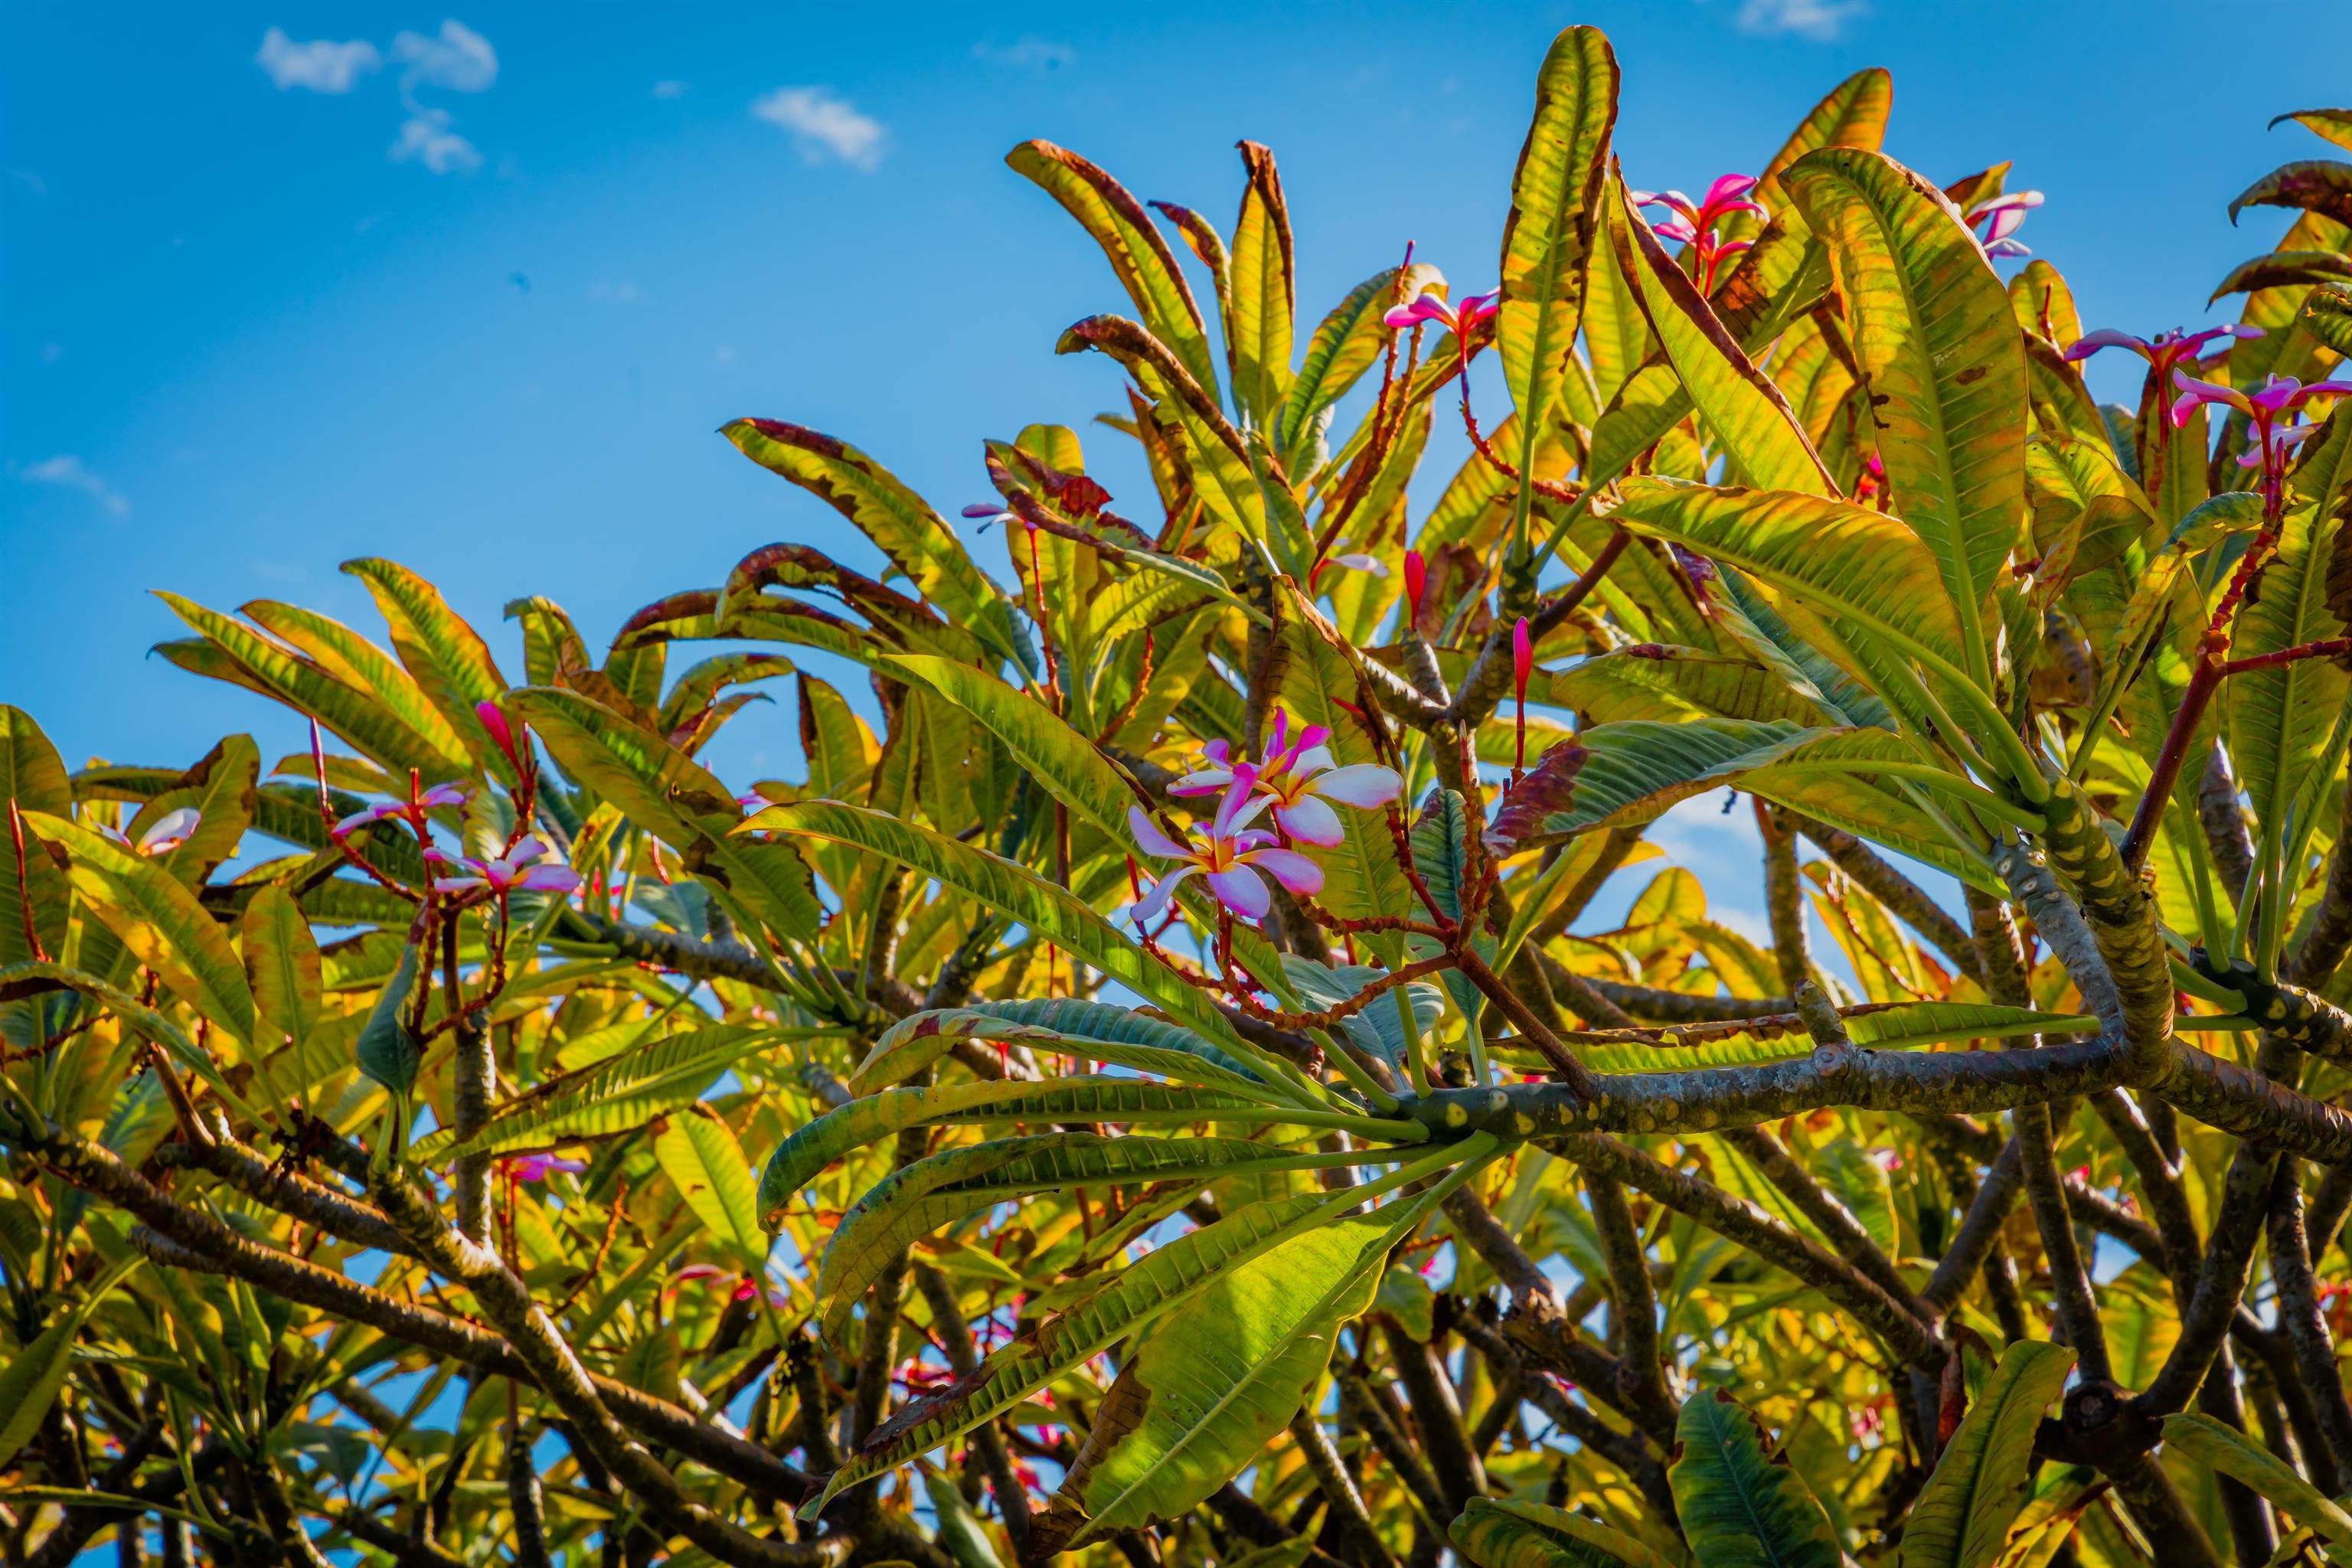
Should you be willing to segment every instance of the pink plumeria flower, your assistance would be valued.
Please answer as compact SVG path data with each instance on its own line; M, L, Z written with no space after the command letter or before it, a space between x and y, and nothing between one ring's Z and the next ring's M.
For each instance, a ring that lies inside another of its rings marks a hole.
M2105 348L2124 348L2146 360L2160 381L2168 381L2177 366L2196 360L2206 343L2223 337L2240 340L2264 336L2263 328L2233 323L2188 334L2176 331L2159 332L2152 339L2142 339L2110 328L2085 334L2064 351L2063 358L2070 363L2081 363Z
M1512 636L1513 665L1517 722L1515 748L1514 778L1523 771L1526 728L1526 691L1534 667L1532 637L1528 619L1523 616L1516 621Z
M1725 238L1718 231L1721 222L1737 213L1749 213L1762 221L1769 216L1767 207L1749 197L1758 182L1756 176L1730 173L1718 177L1696 203L1678 190L1627 192L1629 200L1636 206L1664 205L1675 216L1652 226L1655 235L1695 247L1696 274L1703 291L1711 293L1721 262L1751 247L1751 240Z
M2248 393L2193 377L2182 370L2175 370L2173 380L2181 394L2171 405L2171 418L2176 426L2182 426L2200 405L2220 403L2264 425L2275 422L2281 415L2293 416L2313 396L2352 395L2352 382L2326 381L2305 384L2293 376L2269 375L2263 386Z
M1411 300L1390 310L1383 317L1383 324L1394 330L1408 330L1427 322L1435 322L1462 336L1469 331L1497 313L1500 289L1465 298L1456 306L1451 306L1433 290L1423 292Z
M1996 259L2031 256L2031 249L2011 237L2023 222L2027 212L2042 205L2045 199L2042 192L2031 190L1995 196L1972 205L1965 214L1965 221L1971 229L1982 226L1981 242L1987 258Z
M470 797L469 788L460 784L451 783L434 785L418 795L414 805L398 801L374 802L340 821L331 831L338 839L377 821L394 819L409 821L422 828L423 813L438 806L465 807Z
M135 845L121 832L106 829L106 836L124 845L142 858L152 858L169 853L185 844L194 834L202 822L202 812L191 807L181 807L166 813L143 830Z
M568 867L538 864L551 852L542 841L534 837L525 838L502 856L485 860L467 857L463 863L470 869L461 874L435 878L434 889L444 894L459 895L487 889L502 900L518 889L565 894L579 887L582 878ZM427 858L436 866L447 865L447 857L436 849L427 851Z
M496 702L488 700L476 703L476 713L502 753L520 773L524 769L523 753L527 746L528 729L518 721L511 723ZM519 746L518 731L526 738Z
M543 1183L550 1174L557 1173L582 1173L588 1169L586 1162L541 1153L522 1155L504 1162L508 1173L516 1181L534 1184Z
M1385 578L1388 574L1387 565L1375 556L1363 552L1348 552L1328 557L1324 564L1365 573L1375 577Z
M2282 426L2273 425L2262 433L2259 444L2250 447L2236 458L2237 466L2251 469L2269 464L2283 468L2291 450L2297 443L2319 432L2322 426L2311 423Z
M1213 895L1227 910L1253 921L1264 919L1271 908L1271 895L1264 876L1269 872L1289 891L1305 897L1320 890L1324 879L1321 868L1301 853L1281 847L1275 834L1246 826L1270 804L1267 796L1254 796L1249 777L1236 775L1213 821L1205 846L1171 837L1139 807L1129 806L1129 822L1139 847L1149 856L1184 863L1158 881L1130 912L1137 926L1148 925L1165 910L1178 885L1195 873L1203 874Z
M1179 795L1205 795L1243 784L1271 805L1275 821L1285 839L1322 848L1341 843L1345 831L1329 801L1370 810L1383 806L1402 795L1402 778L1393 770L1372 763L1337 766L1327 743L1331 732L1321 725L1305 725L1293 735L1286 710L1276 709L1265 760L1255 764L1233 761L1227 742L1213 740L1203 749L1209 766L1183 776L1170 790Z
M1404 557L1403 571L1408 604L1409 624L1418 625L1427 584L1427 567L1425 559L1418 550L1408 550Z

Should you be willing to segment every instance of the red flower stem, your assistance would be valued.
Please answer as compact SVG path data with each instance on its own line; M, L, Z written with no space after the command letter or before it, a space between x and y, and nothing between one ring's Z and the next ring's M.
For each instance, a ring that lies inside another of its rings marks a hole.
M2352 637L2340 637L2313 642L2266 654L2231 659L2221 665L2220 674L2224 677L2258 669L2281 666L2312 658L2335 658L2352 655Z
M50 961L38 935L32 899L31 881L22 816L16 800L12 796L8 803L8 813L18 878L20 912L28 952L37 962L47 963Z

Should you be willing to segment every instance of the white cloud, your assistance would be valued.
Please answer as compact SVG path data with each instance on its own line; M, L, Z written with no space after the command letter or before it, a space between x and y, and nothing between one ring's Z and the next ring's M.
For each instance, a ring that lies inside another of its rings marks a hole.
M494 85L499 67L495 50L485 37L454 19L446 19L436 38L404 31L396 36L392 49L393 58L408 67L402 81L404 89L425 84L462 92L482 92Z
M655 83L651 90L652 97L658 100L667 100L680 98L688 90L688 84L683 80L665 79Z
M110 513L119 517L128 515L131 509L129 500L102 479L88 469L79 456L60 454L21 470L22 481L80 490L97 499Z
M985 42L974 45L973 57L986 62L1017 68L1042 71L1059 68L1075 63L1077 55L1070 46L1032 35L1024 35L1012 45L1004 46Z
M633 304L643 298L643 289L633 279L623 279L618 280L602 280L591 286L587 291L587 296L592 301L619 305Z
M383 59L375 45L362 38L340 42L326 38L297 43L280 28L273 26L267 33L255 60L280 90L299 88L320 93L341 94L352 91L361 76L378 70Z
M1764 35L1790 33L1815 42L1830 42L1840 37L1848 19L1866 13L1866 0L1743 0L1736 22L1742 31Z
M478 170L483 162L480 153L468 140L450 130L451 115L436 108L415 110L402 125L399 137L386 153L391 162L419 162L435 174Z
M887 145L887 130L882 123L857 110L851 103L822 87L793 87L777 89L753 102L751 114L789 131L804 160L814 165L833 158L868 173L879 165Z
M48 188L45 180L38 173L27 170L11 169L8 174L34 197L46 197L48 194Z

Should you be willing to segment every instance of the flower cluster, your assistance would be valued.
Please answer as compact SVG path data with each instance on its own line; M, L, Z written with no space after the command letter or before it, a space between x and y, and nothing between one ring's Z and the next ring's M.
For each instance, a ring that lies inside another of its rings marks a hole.
M1433 290L1425 290L1411 300L1390 310L1383 317L1384 325L1402 331L1433 321L1465 339L1472 329L1498 313L1500 289L1467 297L1455 308Z
M1675 216L1651 226L1657 236L1693 246L1693 272L1703 292L1712 293L1721 262L1751 247L1752 240L1727 238L1717 230L1724 220L1737 213L1753 214L1760 222L1769 217L1768 208L1749 196L1759 182L1755 176L1728 173L1717 178L1696 203L1678 190L1629 191L1628 196L1636 206L1660 205L1668 208Z
M2205 344L2223 337L2239 340L2263 336L2263 328L2231 323L2189 334L2176 331L2159 332L2152 339L2143 339L2110 328L2087 333L2064 350L2063 358L2070 363L2082 363L2105 348L2125 348L2147 361L2159 382L2168 381L2177 367L2197 360Z
M562 894L571 892L581 884L580 875L566 866L541 864L551 852L544 841L528 836L499 856L488 858L464 858L465 871L436 877L433 885L436 892L455 896L488 892L502 901L516 890L528 890ZM427 847L424 858L437 870L457 864L442 849Z
M124 844L142 858L153 858L177 849L194 835L202 822L202 813L195 808L181 807L164 814L142 831L134 844L120 832L106 829L106 836Z
M2270 374L2262 387L2246 392L2192 377L2184 370L2174 371L2173 381L2180 395L2170 406L2170 419L2175 427L2184 426L2198 408L2218 403L2247 416L2254 428L2254 440L2237 459L2242 468L2264 468L2266 475L2274 475L2283 468L2284 457L2294 445L2315 433L2319 426L2292 422L2313 396L2352 395L2352 381L2325 381L2305 384L2295 377Z
M1394 770L1370 763L1336 766L1325 726L1301 724L1294 733L1287 710L1276 710L1265 754L1256 762L1235 758L1226 742L1213 741L1204 748L1204 764L1170 787L1173 795L1223 796L1202 837L1171 835L1139 807L1129 807L1129 826L1138 845L1149 856L1182 864L1156 883L1131 911L1139 926L1158 919L1184 879L1200 873L1215 900L1229 912L1251 920L1263 919L1272 907L1267 874L1293 894L1310 897L1323 886L1322 868L1292 845L1328 848L1343 841L1345 826L1331 803L1366 810L1383 808L1402 793L1402 779ZM1269 812L1273 829L1253 826Z

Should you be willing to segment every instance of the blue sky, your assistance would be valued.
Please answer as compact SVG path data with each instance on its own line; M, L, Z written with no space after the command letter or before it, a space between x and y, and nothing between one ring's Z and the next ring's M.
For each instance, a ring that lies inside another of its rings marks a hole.
M1718 171L1756 168L1819 93L1865 64L1895 72L1890 153L1943 180L2007 157L2049 200L2020 237L2069 272L2092 322L2145 330L2200 321L2210 284L2280 226L2260 213L2233 233L2221 209L2254 176L2319 144L2268 118L2341 95L2326 49L2232 49L2208 5L1729 0L1447 10L1383 6L774 7L713 14L467 4L463 9L10 5L0 17L0 699L31 709L69 757L184 763L229 729L290 750L298 728L261 700L180 674L144 650L180 627L147 590L171 586L216 608L278 596L376 625L339 560L382 552L430 575L511 655L499 607L533 592L570 606L593 643L657 594L716 583L747 549L793 537L873 563L828 510L738 458L712 430L742 413L785 417L843 436L890 464L948 512L984 493L979 442L1039 420L1081 426L1118 399L1111 364L1050 353L1062 326L1123 302L1097 253L1046 197L1000 163L1014 142L1041 134L1093 156L1137 190L1232 219L1243 135L1276 147L1298 230L1302 314L1318 313L1412 239L1463 288L1487 288L1538 60L1559 26L1590 20L1612 33L1626 75L1618 147L1634 184L1699 188ZM730 776L784 769L791 725L783 704L745 714L719 755ZM2124 396L2137 377L2100 363L2098 389ZM1111 489L1139 487L1118 453Z

